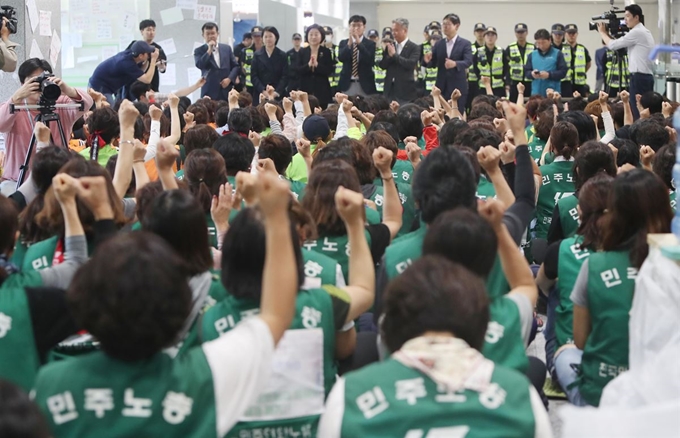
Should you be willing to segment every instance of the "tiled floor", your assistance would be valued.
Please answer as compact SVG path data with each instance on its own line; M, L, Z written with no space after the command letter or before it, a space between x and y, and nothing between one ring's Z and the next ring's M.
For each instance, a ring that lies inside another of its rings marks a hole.
M549 405L549 415L553 429L554 438L559 438L561 435L562 423L557 414L558 409L568 403L566 401L558 400L550 400ZM527 354L533 356L540 358L541 360L545 362L545 339L542 332L537 334L535 340L531 343L527 349ZM543 315L539 315L545 322L547 318Z

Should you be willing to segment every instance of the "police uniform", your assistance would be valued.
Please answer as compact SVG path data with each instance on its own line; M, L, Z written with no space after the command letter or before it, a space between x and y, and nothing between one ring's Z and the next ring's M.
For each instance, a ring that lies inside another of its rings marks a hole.
M531 88L532 80L525 77L524 72L524 68L531 53L535 48L534 44L527 42L522 46L516 41L505 48L505 60L508 72L506 82L510 86L509 95L509 99L514 102L516 101L518 96L517 85L520 82L524 84L525 88L524 96L527 97L531 96ZM524 33L528 32L528 28L526 24L522 23L517 23L514 29L515 33Z
M466 104L466 109L468 112L471 108L472 99L480 94L484 94L484 90L483 87L480 91L479 82L479 78L476 73L473 64L468 70L468 96ZM479 48L484 47L484 45L479 45L476 39L472 42L471 47L473 58ZM486 30L486 27L484 23L476 23L474 27L474 32L481 30Z
M578 43L573 46L567 44L563 44L561 49L565 59L568 68L566 77L562 80L561 89L561 94L566 97L571 97L574 91L578 91L584 97L587 92L587 73L588 65L591 61L590 55L586 47ZM570 33L578 33L578 28L576 24L569 24L565 26L565 32Z
M338 61L339 50L339 46L333 43L330 47L327 46L331 52L332 57L334 66L334 70L333 74L329 78L332 92L334 93L338 91L339 80L342 69L342 62ZM330 35L332 37L334 32L330 26L323 26L324 31L326 36Z
M300 86L299 78L292 67L296 65L297 55L298 57L298 52L293 48L286 52L287 56L288 63L289 69L289 80L287 90L290 91L294 90L298 90ZM294 33L291 40L302 40L302 36L298 33ZM302 46L299 47L302 48Z
M368 33L369 39L377 38L373 41L376 43L375 57L373 69L375 81L375 85L377 93L382 94L384 90L384 86L386 74L386 70L379 67L379 63L382 61L383 55L383 50L381 42L377 39L379 36L379 32L375 29L371 29ZM388 27L383 29L382 36L383 38L387 37L391 38L391 28Z
M479 78L478 85L480 89L480 94L486 89L481 80L483 76L491 78L491 85L494 95L500 97L505 97L506 93L505 88L506 66L502 47L495 46L490 49L486 45L477 49L473 57L473 67L478 78ZM497 35L497 31L495 27L487 27L485 34L492 33Z
M435 85L437 77L437 67L426 68L424 70L424 79L425 89L429 94L432 90ZM443 37L440 31L437 30L432 32L430 36L430 44L429 46L430 54L432 49Z
M438 32L441 40L441 27L440 23L436 21L433 21L424 27L424 32L426 40L420 45L421 52L417 72L418 87L421 89L424 88L427 92L431 91L432 87L428 88L427 85L427 81L428 71L426 70L434 70L434 80L436 80L436 68L432 69L427 68L424 61L424 56L432 52L434 45L431 41L431 36L433 32ZM432 76L432 72L430 71L430 76Z
M243 55L243 59L240 59L242 66L242 74L245 79L245 85L248 92L252 94L253 92L253 87L251 73L252 63L254 58L254 54L256 50L253 43L250 47L246 48L242 51ZM255 26L250 30L253 37L257 36L261 36L263 32L263 28L260 26Z

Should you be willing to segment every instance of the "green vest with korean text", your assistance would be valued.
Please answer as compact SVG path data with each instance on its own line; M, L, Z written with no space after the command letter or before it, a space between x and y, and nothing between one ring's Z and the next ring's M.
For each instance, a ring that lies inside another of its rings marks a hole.
M482 174L479 181L477 188L476 195L478 199L484 200L496 197L496 192L492 182L484 175Z
M584 347L578 384L582 396L591 406L599 406L602 391L607 383L629 368L629 320L638 269L631 266L629 251L609 251L590 254L588 265L588 306L591 322L591 330Z
M539 190L536 212L537 223L534 230L536 238L546 238L547 236L555 206L560 199L573 196L575 189L573 174L573 162L560 160L540 167L542 178L542 184Z
M340 287L337 283L337 269L338 263L333 259L319 252L308 250L306 248L302 248L302 253L304 264L304 273L306 281L309 279L317 283L314 287L319 287L322 285L334 285Z
M559 214L563 237L566 238L574 236L580 224L580 219L577 208L578 204L578 198L575 196L569 196L565 198L561 198L557 203L557 206Z
M557 290L559 294L559 301L555 311L555 333L557 341L557 349L563 345L573 343L573 303L571 300L571 293L583 263L591 254L589 250L585 249L581 249L581 243L583 239L580 235L572 237L566 238L560 243L559 251L558 266Z
M529 385L527 378L516 371L499 366L494 366L490 384L483 392L467 389L455 392L447 392L438 387L437 383L419 371L406 366L395 359L389 359L384 362L372 364L345 376L344 411L340 436L344 438L366 437L473 438L522 438L533 437L535 433L535 421L530 400Z
M525 373L529 366L523 339L519 311L515 302L507 296L502 296L492 301L489 308L490 318L485 336L485 340L482 352L485 357L497 364Z
M349 280L349 257L350 253L349 240L347 235L343 235L339 236L319 236L319 238L315 240L309 240L303 244L303 248L312 251L318 252L331 258L340 264L343 274L345 279ZM368 243L369 249L371 245L371 239L368 231L364 231Z

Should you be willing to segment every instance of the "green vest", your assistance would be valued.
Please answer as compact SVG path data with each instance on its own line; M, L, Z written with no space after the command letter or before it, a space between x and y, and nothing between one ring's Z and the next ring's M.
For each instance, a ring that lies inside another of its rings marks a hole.
M369 225L373 225L381 223L382 219L380 213L376 210L370 207L366 206L365 211L366 217L366 221Z
M251 47L244 49L243 54L244 52L244 58L242 61L243 70L245 74L245 83L246 87L253 87L251 73L252 63L254 56L254 50L251 45Z
M308 250L306 248L302 248L302 253L304 264L304 273L306 280L313 279L318 279L318 284L313 287L319 287L322 285L334 285L340 287L337 283L337 269L338 263L333 259L319 252Z
M480 81L472 65L468 70L468 82L473 83L471 82L476 82ZM480 47L484 47L484 45L480 46L479 47L476 41L471 44L471 47L473 59Z
M568 44L563 44L562 49L566 64L568 68L567 74L562 81L569 81L576 85L584 85L587 83L586 68L587 63L586 60L586 50L584 46L580 44L577 44L574 52L573 69L572 68L572 47Z
M175 177L179 180L183 180L184 178L184 171L185 170L181 169L177 171Z
M331 258L340 264L345 279L349 280L349 257L350 253L349 240L347 235L335 236L324 236L320 235L317 240L309 240L304 243L302 247L308 250L319 252ZM371 243L371 239L368 230L364 232L370 249Z
M393 241L388 247L385 252L385 268L387 275L390 280L403 272L416 260L422 256L422 246L427 229L425 224L421 224L420 228ZM511 290L503 273L499 258L497 257L491 272L485 284L491 301L506 294Z
M376 89L378 93L382 93L384 90L384 86L386 75L386 70L381 68L379 65L383 58L383 50L381 46L380 48L376 48L375 55L375 60L373 68Z
M416 217L416 211L415 202L412 195L412 190L410 184L406 184L402 182L396 182L397 189L402 208L402 226L397 235L398 236L404 235L409 233ZM370 200L376 203L381 218L383 214L384 196L384 190L381 178L377 178L373 181L373 185L377 187L375 191L371 196Z
M673 212L676 212L677 201L676 200L676 191L670 191L669 195L670 199L671 209L672 207Z
M483 77L491 77L491 84L492 88L500 88L504 87L504 69L503 50L499 47L495 47L492 59L488 61L486 53L486 46L477 49L477 59L479 74ZM484 89L484 87L480 77L479 86Z
M582 396L592 406L599 406L602 391L606 384L628 369L629 353L629 320L635 288L635 281L638 270L631 266L629 251L609 251L590 254L588 269L588 306L591 322L591 331L584 348L578 385Z
M535 130L534 132L532 126L532 134L528 141L528 150L533 160L539 165L543 150L548 142L542 140L535 135Z
M618 62L614 65L614 58L615 52L607 49L605 61L605 83L608 87L617 89L624 88L628 88L630 84L630 74L628 64L628 55L624 54L621 60L621 70L620 72Z
M591 254L587 249L583 250L580 245L583 239L580 235L563 239L561 243L560 242L558 264L558 276L556 285L559 296L559 302L556 308L555 327L555 331L557 342L557 348L567 344L573 344L573 303L570 296L583 263Z
M98 152L97 158L97 162L103 167L105 167L111 157L118 154L118 149L114 147L110 144L107 144L100 148ZM90 159L91 147L88 147L79 152L79 154L88 160Z
M52 266L57 244L59 240L57 236L54 236L44 240L33 244L27 248L20 270L24 272L33 270L38 271Z
M339 46L334 44L331 50L333 61L335 64L335 69L330 79L330 86L333 88L338 88L340 75L342 71L343 63L338 59L339 55Z
M496 198L496 192L494 187L492 183L486 176L482 174L478 183L476 195L478 199L485 200L488 198Z
M304 182L300 181L296 181L288 180L290 183L290 189L296 199L297 200L301 202L304 195L304 193L306 185Z
M438 71L437 67L425 67L425 73L424 77L425 83L425 87L427 91L431 91L435 85L437 77L437 73ZM430 42L427 42L422 45L424 55L432 53L432 46Z
M490 318L485 336L485 340L482 352L485 357L497 364L525 373L529 365L522 335L521 321L518 308L514 301L504 296L494 300L490 304Z
M535 421L530 400L529 385L527 378L516 371L499 366L494 366L490 384L484 392L465 389L458 392L448 392L441 390L435 382L417 370L408 367L393 358L361 368L362 369L345 375L344 412L340 436L344 438L367 437L447 437L486 438L502 436L506 438L523 438L535 436Z
M537 204L536 213L537 222L534 230L536 238L546 238L552 218L552 214L555 206L560 199L573 195L575 189L573 175L573 162L569 161L559 161L539 167L542 177L542 184L540 188Z
M79 357L46 365L39 373L35 385L35 401L47 420L51 430L56 438L65 437L71 438L100 436L115 437L165 437L176 436L201 438L217 436L216 409L212 374L202 348L195 348L175 361L161 352L144 361L124 362L110 358L103 352L98 351Z
M518 43L515 42L508 46L509 54L509 58L508 62L510 74L510 79L518 82L522 81L531 82L531 79L525 79L524 68L531 53L535 48L534 44L530 43L526 43L524 53L524 57L521 56Z
M35 343L28 301L24 289L26 287L37 287L42 285L42 280L38 271L15 273L7 277L0 287L0 378L7 380L19 386L25 391L30 391L39 368L40 362Z
M413 166L410 161L406 160L397 160L392 168L392 174L397 184L404 184L411 185L412 175L414 170ZM378 186L383 186L382 178L377 177L373 183Z
M311 431L309 436L316 436L319 417L323 410L324 401L335 381L336 369L334 360L335 348L335 324L331 297L325 289L299 290L296 302L296 312L292 323L277 347L274 360L274 370L264 390L255 402L250 406L241 419L226 436L230 438L249 436L257 429L284 427L293 429L301 434L303 430ZM203 337L205 341L217 338L230 330L243 319L259 313L259 302L231 296L205 313L202 323Z
M568 197L560 199L557 203L562 231L563 237L566 238L574 236L580 224L580 219L577 207L578 205L578 198L575 196L568 196Z

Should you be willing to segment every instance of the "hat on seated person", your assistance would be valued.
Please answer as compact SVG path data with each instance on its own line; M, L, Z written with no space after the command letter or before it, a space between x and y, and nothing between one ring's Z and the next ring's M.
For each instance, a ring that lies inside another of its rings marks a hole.
M320 137L322 140L326 140L330 134L330 128L327 120L319 115L311 115L305 119L302 126L302 130L305 137L312 142L317 141Z
M141 54L148 53L152 53L157 49L144 41L139 40L134 42L130 48L130 50L135 57Z

